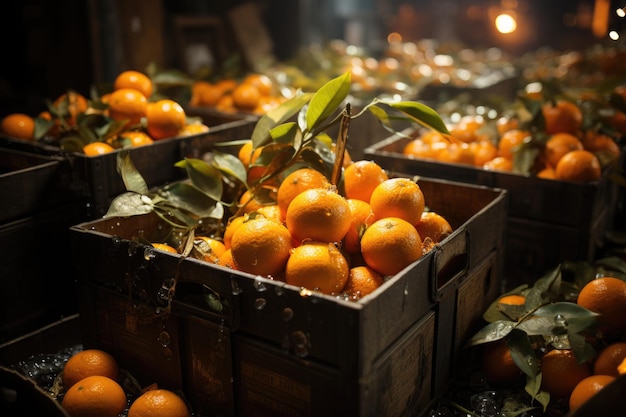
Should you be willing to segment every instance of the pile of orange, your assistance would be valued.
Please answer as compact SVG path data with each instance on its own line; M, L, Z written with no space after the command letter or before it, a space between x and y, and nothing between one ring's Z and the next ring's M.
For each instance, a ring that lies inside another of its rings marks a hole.
M38 124L44 129L43 136L61 143L64 138L80 136L80 132L86 128L92 131L93 135L88 139L83 138L82 151L88 156L96 156L111 152L117 149L148 145L157 140L184 135L191 135L209 131L209 127L197 120L188 118L181 104L176 101L154 95L155 86L150 78L141 72L133 70L120 72L114 81L112 92L89 100L78 92L70 90L50 102L49 108L35 117L20 113L10 114L3 118L0 130L5 135L24 140L38 140L43 133L35 133ZM99 132L105 131L108 124L117 124L112 134L101 136ZM97 124L92 120L87 123L87 117L98 115L103 118Z
M189 106L211 108L226 113L250 113L256 115L261 115L276 107L284 101L285 97L280 91L276 82L266 74L256 73L251 73L239 80L227 78L214 82L203 80L196 80L192 86Z
M620 152L619 146L612 137L583 127L583 112L576 103L562 99L553 103L547 102L540 109L545 122L544 132L540 132L546 139L541 143L530 131L520 128L520 122L515 118L503 117L494 122L477 115L467 115L449 126L450 137L430 131L413 139L405 145L402 151L404 155L410 158L430 159L445 163L463 164L485 169L511 172L515 172L514 158L524 147L540 149L530 173L541 178L580 182L594 181L599 179L602 173L602 169L618 159Z
M64 367L61 376L65 390L62 396L61 405L71 417L117 417L126 411L129 417L151 416L156 417L190 417L190 412L184 400L175 393L166 389L151 389L145 391L134 399L126 393L120 381L120 370L116 359L108 352L93 348L80 351L69 358Z
M416 261L434 245L452 233L452 227L442 215L425 210L426 202L418 183L408 178L389 178L384 170L373 161L361 160L350 163L344 170L340 186L332 185L328 178L318 170L301 166L283 174L268 198L256 202L254 194L247 189L239 200L240 210L226 225L222 241L225 249L214 263L241 271L282 281L301 288L326 294L343 296L352 300L357 300L375 290L389 277L398 273ZM238 153L244 165L248 162L252 149Z

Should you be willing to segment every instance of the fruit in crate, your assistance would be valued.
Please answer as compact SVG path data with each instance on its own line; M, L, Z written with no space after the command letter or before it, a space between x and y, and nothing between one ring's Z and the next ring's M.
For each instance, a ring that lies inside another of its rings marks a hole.
M316 93L300 93L260 118L250 139L231 141L218 149L231 147L229 154L214 149L201 160L188 158L176 164L188 172L189 181L167 186L157 194L176 198L152 205L152 210L170 222L180 224L179 231L171 235L183 236L182 241L170 242L183 256L192 256L236 270L277 280L310 290L354 300L371 292L388 278L416 261L453 230L443 216L422 216L427 203L416 180L402 177L392 178L374 161L352 161L345 148L346 131L342 129L336 144L324 132L330 125L340 123L344 128L354 118L348 109L338 109L350 89L350 73L331 81ZM410 119L447 132L439 116L429 107L413 102L373 101L374 112L384 120L389 107ZM132 215L132 204L112 204L107 216ZM200 251L199 236L208 236L202 245L207 246L210 239L221 243L219 252L212 248ZM122 175L136 175L132 163L126 161ZM137 199L137 191L131 190L117 199ZM306 121L304 127L292 122L295 116ZM424 231L428 245L424 245L417 227ZM193 194L194 205L184 205ZM175 217L178 210L185 210L185 216ZM145 189L141 189L143 202L147 197ZM208 204L203 209L200 202Z

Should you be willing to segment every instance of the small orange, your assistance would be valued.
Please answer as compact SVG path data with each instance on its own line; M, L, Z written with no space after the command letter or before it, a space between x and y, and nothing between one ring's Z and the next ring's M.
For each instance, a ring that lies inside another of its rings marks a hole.
M268 76L264 74L254 73L249 74L243 79L242 84L249 84L254 86L258 89L259 93L263 96L270 96L272 93L274 88L272 79Z
M617 370L619 375L623 375L626 374L626 359L625 359L618 365Z
M541 359L541 370L542 376L541 389L548 392L553 398L569 398L576 385L585 378L591 375L591 371L588 363L579 363L571 349L553 349L544 355Z
M136 130L131 131L126 131L118 135L118 139L122 145L122 147L135 147L148 145L154 142L152 138L149 135L142 131Z
M581 128L583 119L582 111L575 103L565 100L557 100L556 103L547 103L542 106L542 111L545 121L545 130L547 134L564 133L569 133L574 135L578 134Z
M257 210L262 207L262 203L257 200L254 196L252 190L248 189L242 194L238 201L238 205L240 208L240 213L243 214L250 213Z
M34 138L35 123L33 118L27 114L19 113L13 113L3 117L1 125L1 132L8 136L15 138L27 140L33 140Z
M278 204L267 204L258 208L256 211L260 214L269 219L282 224L284 221L284 216L279 207Z
M581 182L596 181L601 177L602 173L600 163L597 157L591 152L584 150L574 150L564 155L559 161L555 169L555 178L559 180Z
M88 100L82 95L70 89L68 92L61 95L53 102L53 106L57 109L59 117L63 118L70 127L76 127L78 115L87 112L89 105Z
M175 393L169 390L163 389L154 389L146 391L133 401L128 411L128 417L189 417L190 413L189 409L183 399Z
M253 153L253 143L251 140L247 140L239 149L237 154L239 159L247 169L252 159Z
M567 153L574 150L583 150L583 143L575 136L569 133L562 132L551 135L546 143L543 151L543 155L547 164L548 164L552 167L556 167L559 160Z
M203 123L199 122L193 122L191 123L186 123L183 128L179 133L179 136L186 136L197 135L203 133L210 132L210 127Z
M214 108L219 111L224 113L233 114L238 112L238 110L235 106L233 97L231 93L224 93L220 98Z
M328 180L320 171L310 168L300 168L288 174L281 183L278 189L277 196L277 202L281 212L282 212L285 217L289 205L294 198L303 191L314 188L322 188L326 187L330 184Z
M336 294L341 292L345 286L349 275L349 266L348 262L344 256L334 243L320 242L311 241L302 244L292 250L291 254L285 268L285 279L288 284L321 292L325 294Z
M468 143L460 142L462 143L450 143L446 148L437 153L437 158L440 162L457 164L474 165L475 161L475 155L472 149Z
M518 379L523 373L512 358L511 351L506 339L501 339L484 345L481 357L481 369L487 381L497 383L509 383Z
M103 142L91 142L83 147L83 151L85 155L90 156L97 156L113 152L116 149L107 143Z
M497 157L483 164L483 169L493 171L503 171L508 172L513 171L513 164L512 159L501 156Z
M155 242L150 244L156 249L175 254L178 254L178 252L175 248L170 245L165 243Z
M530 135L529 131L518 129L513 129L505 132L500 138L498 142L498 155L505 158L512 160L514 154L522 143L524 143Z
M412 140L405 145L403 149L403 154L410 158L433 159L437 159L437 153L434 151L432 146L421 139L417 138Z
M369 202L377 220L388 217L397 217L405 220L413 225L417 224L420 220L425 207L425 199L420 187L416 182L408 178L399 177L386 180L379 184L373 191Z
M556 174L555 169L549 166L546 166L537 173L537 177L545 179L556 179Z
M223 237L223 243L227 249L231 247L232 236L237 228L243 224L246 219L246 216L238 216L229 220L224 230Z
M578 295L577 304L600 315L599 319L602 327L607 331L616 331L623 332L626 328L626 282L614 277L607 276L594 279L587 283L581 290Z
M614 342L603 348L595 359L593 367L593 373L596 375L607 375L615 377L619 376L618 367L626 358L626 342Z
M111 93L109 100L109 115L113 120L120 121L127 121L126 127L139 124L144 116L145 118L148 107L148 103L146 97L136 89L122 88Z
M287 228L296 241L301 242L305 239L322 242L340 242L348 232L351 222L350 208L346 199L334 191L327 188L312 188L297 195L289 204L285 218Z
M191 93L190 106L211 107L217 105L224 92L220 87L207 81L196 81L192 84Z
M433 242L438 243L453 232L453 230L449 222L441 215L433 211L424 211L421 216L420 220L414 225L419 234L422 241L429 237Z
M519 128L519 121L517 118L509 116L502 116L496 120L496 130L499 135L503 135L506 131Z
M491 160L498 156L498 149L494 143L490 140L481 140L470 143L469 145L474 155L474 166L482 167L486 162Z
M485 121L482 116L466 115L461 118L458 122L451 127L450 133L454 138L459 140L465 143L469 143L477 140L479 136L478 131L485 125Z
M350 268L348 279L343 291L350 299L355 301L371 293L381 286L384 282L384 277L368 266L361 265Z
M579 382L571 393L569 400L569 411L573 412L586 402L606 386L614 381L616 377L605 375L594 375L586 378Z
M292 248L292 238L286 227L262 216L258 216L249 219L235 229L231 242L232 257L237 268L242 271L261 276L277 276L283 272Z
M358 199L347 199L350 210L351 222L348 232L344 238L342 248L347 254L354 255L360 253L361 250L360 241L362 235L368 226L374 222L374 214L369 203Z
M364 160L360 160L353 163L346 167L343 174L344 184L344 190L346 198L351 199L359 199L369 203L372 192L379 184L388 179L387 175L383 168L374 161Z
M396 274L421 257L422 253L422 242L418 233L413 225L403 219L394 217L390 217L377 220L365 230L361 239L361 252L364 259L368 266L369 266L384 276L388 276Z
M227 250L223 242L217 239L207 236L196 236L194 242L194 248L197 249L200 254L200 258L208 262L217 262L220 257Z
M168 99L163 99L148 105L146 113L146 128L151 137L156 140L177 136L186 124L186 115L182 106L176 101Z
M232 257L232 252L230 248L226 249L224 253L220 256L216 263L216 264L232 269L237 270L236 266Z
M583 137L582 143L585 150L589 151L597 155L599 159L611 162L618 158L621 152L618 143L611 137L604 134L591 131L586 131Z
M117 417L126 409L128 402L126 395L122 387L114 380L105 376L98 375L94 375L83 378L68 389L63 397L61 404L67 413L73 417Z
M507 295L502 297L498 299L498 304L511 305L518 305L522 306L525 305L526 300L525 296L517 294L510 294L512 295Z
M61 377L64 385L67 389L72 386L82 379L94 375L104 376L112 379L117 380L119 376L119 366L115 358L108 352L98 349L86 349L76 353L70 357L64 366Z
M118 90L124 88L129 88L134 89L142 93L147 99L151 97L153 90L153 84L148 76L138 71L128 70L120 73L116 78L114 82L114 90Z
M261 98L261 94L256 86L249 84L239 84L232 92L233 105L238 109L245 111L251 111L255 109L259 104Z

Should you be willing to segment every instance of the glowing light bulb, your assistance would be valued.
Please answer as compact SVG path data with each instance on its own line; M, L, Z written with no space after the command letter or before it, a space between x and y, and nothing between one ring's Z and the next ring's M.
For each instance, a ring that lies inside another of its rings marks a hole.
M506 34L511 33L515 31L517 27L517 23L515 19L511 14L507 13L502 13L495 18L495 25L497 30L501 33Z

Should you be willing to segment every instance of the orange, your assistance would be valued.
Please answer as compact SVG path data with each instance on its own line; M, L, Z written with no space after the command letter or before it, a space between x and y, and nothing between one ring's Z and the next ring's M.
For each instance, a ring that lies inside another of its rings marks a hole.
M436 159L436 153L431 145L418 138L419 139L414 139L407 143L403 149L403 154L408 157L413 158L432 159Z
M498 156L498 149L492 141L488 140L481 140L470 143L469 145L474 155L474 166L482 167L486 162L491 160Z
M146 113L146 128L151 137L156 140L177 136L186 124L186 115L184 110L178 102L168 99L163 99L148 105Z
M236 83L238 82L233 79L229 78L223 78L225 79L218 80L215 84L224 94L232 92L232 91L238 84Z
M284 215L277 204L268 204L262 206L257 209L257 213L261 214L267 218L281 224L284 222Z
M370 200L370 205L375 215L375 219L381 219L387 217L397 217L403 219L413 225L418 224L425 207L425 201L424 196L418 184L410 179L399 177L389 179L384 181L377 186L372 193Z
M426 238L430 238L433 242L438 243L453 232L453 230L449 222L441 215L432 211L424 211L421 216L420 220L414 225L423 242Z
M511 294L513 295L507 295L502 297L498 300L498 304L511 305L519 305L523 306L524 305L526 300L525 296L516 294Z
M403 219L394 217L390 217L377 220L365 230L361 239L361 252L364 259L368 266L369 266L384 276L388 276L396 274L421 257L422 253L422 242L418 233L413 225Z
M343 291L350 299L355 301L371 293L381 286L384 282L384 277L368 266L356 266L351 268L350 267L348 279Z
M475 141L478 137L478 130L484 126L485 122L482 116L466 115L461 118L455 125L451 127L450 132L453 137L463 142L468 143Z
M229 93L225 93L220 98L215 106L215 109L221 112L230 114L237 113L238 109L235 106L233 96Z
M245 221L234 231L231 242L232 257L237 269L249 273L264 276L275 276L283 272L292 248L291 236L286 227L262 216L258 216Z
M499 135L503 135L506 131L519 128L519 120L516 118L508 116L502 116L496 120L496 130Z
M499 156L483 164L483 169L487 170L498 171L513 171L513 163L511 159L503 156Z
M190 106L211 107L216 105L224 93L223 89L216 85L206 81L195 81L192 85L191 92Z
M88 100L83 96L75 91L71 90L57 98L53 103L53 105L57 110L62 118L72 127L76 126L78 115L86 112L89 106Z
M153 139L149 135L142 131L136 130L132 131L127 131L119 134L119 138L118 139L121 143L123 147L129 146L134 147L148 145L153 143Z
M569 400L569 411L572 412L577 409L606 386L615 380L615 377L606 375L594 375L586 378L579 382L571 393Z
M509 346L506 339L501 339L494 342L484 345L481 357L481 368L487 381L497 383L507 383L516 380L521 376L522 372L513 360Z
M556 179L556 174L555 169L549 166L546 166L537 173L537 177L545 179Z
M581 290L578 295L577 304L600 315L599 320L601 327L607 330L616 330L620 332L626 330L626 282L614 277L601 277L593 280L586 284Z
M288 284L321 292L325 294L336 294L341 292L345 286L349 275L349 266L348 262L337 246L333 243L309 241L293 249L285 268L285 279Z
M216 264L232 269L237 269L235 265L234 261L232 257L232 252L230 248L226 249L224 253L220 256L216 263Z
M513 129L505 132L500 138L498 142L498 156L500 156L512 160L514 154L520 145L530 136L530 132L525 130L517 129Z
M252 159L253 153L253 144L251 140L247 140L239 149L237 154L239 159L246 168L249 166Z
M271 78L264 74L252 73L249 74L243 79L242 84L249 84L257 88L257 89L262 96L268 96L272 94L273 87L273 83Z
M33 118L27 114L19 113L13 113L3 117L1 125L1 132L8 136L15 138L27 140L33 140L34 138L35 123Z
M126 88L134 89L142 93L147 99L151 97L153 90L153 84L149 77L140 72L132 70L128 70L120 73L116 78L114 82L114 90Z
M186 123L182 130L179 133L179 135L184 136L189 136L209 132L210 130L209 126L206 125L202 123Z
M223 243L227 249L231 247L232 236L237 228L243 224L247 217L242 216L238 216L231 219L227 224L224 231L223 236Z
M340 242L348 232L351 222L350 208L346 199L334 191L326 188L313 188L298 194L289 205L285 218L287 228L296 241L301 242L305 239L322 242Z
M599 179L602 173L600 163L597 157L591 152L584 150L576 150L567 153L561 158L555 168L555 178L559 180L582 182L595 181Z
M146 97L136 89L122 88L111 93L109 100L109 115L113 120L120 121L127 121L126 126L130 126L139 124L144 116L145 118L148 107L148 103Z
M165 243L160 243L156 242L151 245L156 249L175 254L179 253L178 252L175 248L170 245Z
M544 147L543 153L546 163L552 167L556 167L559 160L567 153L574 150L583 150L583 143L574 135L567 133L557 133L550 136Z
M545 130L547 134L564 133L569 133L575 135L579 133L582 125L583 117L581 109L574 103L564 100L559 100L554 103L547 103L542 106L542 111L545 121Z
M351 223L348 232L344 238L342 247L345 252L352 255L358 254L361 250L360 239L366 228L374 222L374 214L369 204L363 200L355 199L348 199L347 201L349 206L351 218Z
M223 242L214 238L206 236L196 236L194 242L194 246L198 251L201 255L200 258L208 262L217 262L220 257L227 250Z
M344 180L344 193L347 199L359 199L369 203L372 192L379 184L388 179L387 175L383 168L374 161L360 160L353 163L346 167L343 174Z
M325 176L319 171L309 168L302 168L294 171L287 175L281 183L277 192L277 202L281 212L286 216L287 210L290 203L297 195L306 190L314 188L323 188L328 186L329 182Z
M240 84L232 90L232 95L233 105L238 109L245 111L251 111L255 109L259 104L261 98L261 94L256 86L249 84Z
M102 376L117 380L119 376L119 366L115 358L107 352L99 349L86 349L72 355L64 366L62 374L62 380L65 387L69 388L84 378L95 375Z
M84 154L88 156L97 156L109 153L115 151L113 147L107 143L103 142L93 142L84 146L83 149Z
M620 154L620 148L616 141L611 137L607 135L591 131L586 131L583 137L582 142L584 149L597 155L601 160L605 159L610 162L611 162L618 158Z
M421 140L425 143L431 145L434 143L442 143L446 144L450 143L448 139L442 134L437 131L433 130L429 130L421 135L419 138Z
M241 209L240 213L247 214L245 213L250 213L257 210L263 206L254 196L252 190L246 190L239 199L238 204Z
M125 393L122 387L114 380L105 376L93 375L82 379L67 390L62 400L61 404L67 413L73 417L117 417L126 409L128 401Z
M569 398L576 385L585 378L591 375L590 369L588 363L579 363L571 349L553 349L544 355L541 359L541 366L542 378L541 389L548 392L553 398Z
M146 391L133 401L128 411L127 417L190 417L190 412L184 400L173 392L165 389L155 389Z
M474 165L475 161L475 157L474 153L472 149L468 143L450 143L447 147L443 149L437 154L437 158L440 162L449 163L459 164Z
M617 370L619 375L623 375L626 374L626 359L625 359L618 365Z
M593 373L596 375L607 375L615 377L619 376L618 367L626 358L626 342L615 342L603 348L598 355L594 362L593 369Z

